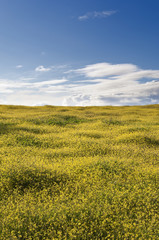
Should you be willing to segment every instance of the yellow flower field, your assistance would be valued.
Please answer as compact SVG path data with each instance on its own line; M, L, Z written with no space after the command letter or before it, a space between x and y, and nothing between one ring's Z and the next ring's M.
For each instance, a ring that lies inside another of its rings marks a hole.
M0 112L0 236L1 240L26 240L81 239L122 239L127 240L132 239L155 240L159 238L159 197L158 193L159 180L158 176L159 150L159 105L114 107L56 107L52 106L36 107L8 106L0 105Z

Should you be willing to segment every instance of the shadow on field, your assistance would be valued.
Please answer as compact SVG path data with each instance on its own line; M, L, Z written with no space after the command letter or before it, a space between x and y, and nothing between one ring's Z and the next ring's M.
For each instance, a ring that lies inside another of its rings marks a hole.
M139 145L144 145L152 147L155 146L159 146L159 140L152 137L136 136L132 136L130 137L129 137L121 139L120 140L119 142L124 143L133 143Z
M17 125L13 123L4 123L0 122L0 135L9 133L10 132L14 130L14 127L13 126Z
M22 168L15 170L11 170L8 174L8 185L7 187L9 191L14 191L15 189L19 191L18 192L22 194L26 192L26 190L41 191L39 190L48 189L52 188L51 189L52 192L56 192L57 193L59 191L60 187L63 187L69 179L69 177L67 174L54 171L35 169L29 169Z
M32 136L29 136L25 135L23 136L19 136L16 138L16 142L21 145L26 147L29 146L41 147L42 143L40 140Z
M86 121L85 119L77 117L78 116L68 115L56 115L50 118L37 118L28 120L28 121L33 123L37 125L45 124L48 125L52 125L65 126L69 124L78 124Z
M23 127L17 127L16 129L18 132L21 131L29 133L38 134L42 134L46 132L47 131L42 130L44 129L37 128Z

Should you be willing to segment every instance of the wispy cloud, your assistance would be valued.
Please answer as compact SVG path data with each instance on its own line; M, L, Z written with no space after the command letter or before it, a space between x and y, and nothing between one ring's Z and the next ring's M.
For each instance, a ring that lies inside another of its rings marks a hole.
M107 63L103 62L105 63L99 63L85 66L85 67L80 69L74 70L71 71L79 74L84 75L87 77L104 77L114 75L119 75L128 73L133 72L138 70L138 67L136 65L130 64L113 64Z
M116 13L118 11L113 10L115 11L105 11L97 12L99 11L89 12L87 13L78 17L78 20L83 21L88 19L101 18L105 18L110 16Z
M62 78L64 79L56 79L58 80L55 79L46 81L36 82L31 84L32 87L44 87L44 86L48 87L49 86L62 84L68 81L66 80L68 79Z
M69 66L67 65L54 65L49 67L45 67L42 65L41 65L35 68L36 73L37 72L48 72L52 70L55 72L56 71L63 70L61 69L65 69Z
M20 79L18 80L23 81L31 81L37 79L33 77L20 77Z
M42 65L41 65L35 68L36 73L37 72L47 72L51 70L53 68L48 67L50 68L47 68Z
M25 90L28 89L32 89L40 91L41 89L41 87L45 87L46 89L50 87L56 85L54 86L60 85L68 81L64 78L62 79L56 79L45 81L32 82L16 81L13 82L13 81L6 79L0 79L0 92L7 91L12 91L16 89L21 89L25 88Z
M18 69L23 68L23 65L17 65L16 68Z

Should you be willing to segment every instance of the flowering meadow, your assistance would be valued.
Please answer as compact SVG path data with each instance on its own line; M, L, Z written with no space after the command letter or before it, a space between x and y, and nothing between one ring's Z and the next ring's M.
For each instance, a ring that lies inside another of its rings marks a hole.
M159 182L159 105L112 107L56 107L52 106L34 107L0 105L0 240L62 240L66 239L85 240L90 239L129 240L159 240L159 194L158 190Z

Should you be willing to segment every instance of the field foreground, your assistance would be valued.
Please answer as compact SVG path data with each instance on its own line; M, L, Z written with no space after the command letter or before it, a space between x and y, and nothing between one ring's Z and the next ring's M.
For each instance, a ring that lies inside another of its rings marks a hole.
M59 239L123 239L127 240L132 239L159 239L159 225L158 208L159 204L158 191L159 180L158 176L159 144L159 105L148 105L150 106L124 107L55 107L51 106L37 107L0 106L0 236L0 240L13 240L26 239L30 240Z

